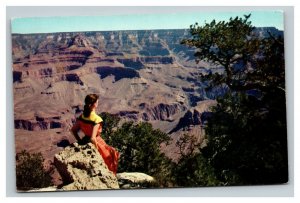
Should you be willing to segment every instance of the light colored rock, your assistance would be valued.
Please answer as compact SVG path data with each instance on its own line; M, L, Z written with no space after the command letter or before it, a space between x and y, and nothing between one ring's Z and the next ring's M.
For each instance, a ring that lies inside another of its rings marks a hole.
M62 190L86 190L109 189L119 189L118 181L115 175L108 169L101 156L93 144L89 143L86 145L79 145L74 142L73 146L69 146L59 153L55 155L54 159L54 163L60 174L63 180L66 185L62 187Z
M123 189L143 188L147 188L154 184L155 183L155 179L152 177L148 175L143 173L134 172L128 173L130 172L126 172L122 173L118 173L117 175L117 178L119 182L120 187Z
M28 190L23 190L25 191L19 190L17 191L20 192L46 192L61 191L55 186L52 186L44 188L39 188Z

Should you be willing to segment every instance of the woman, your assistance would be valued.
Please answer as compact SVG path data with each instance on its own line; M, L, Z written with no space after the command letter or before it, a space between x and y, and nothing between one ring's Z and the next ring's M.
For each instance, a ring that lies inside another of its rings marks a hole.
M102 129L102 121L103 121L101 117L97 115L95 111L98 106L98 95L94 94L90 94L86 96L85 101L84 110L82 114L77 118L76 122L72 128L71 131L76 139L77 139L78 143L84 144L90 141L94 144L103 158L109 170L113 172L116 176L118 162L119 154L114 148L106 144L104 140L100 136ZM80 129L85 135L84 139L80 139L78 132Z

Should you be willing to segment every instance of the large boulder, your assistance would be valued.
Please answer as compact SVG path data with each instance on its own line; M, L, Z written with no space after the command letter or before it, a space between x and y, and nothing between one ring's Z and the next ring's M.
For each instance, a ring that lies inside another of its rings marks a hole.
M89 143L85 145L79 145L75 143L71 146L67 147L62 151L54 156L54 163L62 178L64 183L62 190L87 190L110 189L119 189L119 186L117 178L107 167L102 157L93 144Z
M120 188L125 189L143 188L147 188L155 186L155 179L147 174L135 172L126 172L122 173L118 173L117 176L119 182Z

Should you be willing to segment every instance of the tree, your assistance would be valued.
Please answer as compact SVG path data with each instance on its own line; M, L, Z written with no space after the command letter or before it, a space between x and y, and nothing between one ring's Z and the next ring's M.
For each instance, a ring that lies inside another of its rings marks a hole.
M120 125L120 118L111 114L105 113L103 118L104 121L103 136L106 142L110 145L114 146L120 153L120 157L119 161L118 172L141 172L155 177L158 183L157 186L168 185L169 181L171 161L160 151L160 145L169 141L170 139L168 135L157 129L153 129L152 124L144 122L137 123L131 122L125 122Z
M241 70L239 70L240 63L248 61L257 52L259 45L259 39L255 36L254 29L250 21L248 21L251 15L247 15L244 19L238 17L234 18L230 18L229 22L222 21L218 22L214 20L210 23L205 23L205 26L200 26L196 23L190 26L191 39L185 39L180 43L197 48L195 55L197 61L204 60L224 67L225 73L222 75L218 73L205 75L202 75L202 79L213 80L209 83L213 86L220 85L224 83L231 89L236 89L247 88L248 84L241 79ZM243 68L247 68L245 65Z
M114 146L119 149L121 153L120 166L120 171L138 171L148 173L149 175L153 175L157 173L162 163L164 158L160 151L160 144L169 140L169 137L164 133L159 130L153 129L151 124L143 122L143 123L134 124L133 122L126 122L114 133L113 138Z
M116 130L120 122L120 118L118 116L110 114L106 112L104 112L100 114L100 115L103 120L103 126L101 136L106 140L110 141L112 139L111 136L113 135L113 131Z
M51 185L52 185L52 179L50 175L52 171L51 169L46 171L43 164L44 160L41 153L36 153L30 154L25 150L16 155L16 162L17 160L16 169L16 174L17 188L22 190L22 189L26 190L34 188L40 188L47 187Z
M213 169L208 162L208 160L198 151L201 144L194 144L197 143L195 137L185 134L176 142L176 146L179 147L180 152L181 156L177 163L173 163L172 172L172 176L174 184L178 186L185 187L210 186L212 186L223 185L216 177Z
M256 36L248 15L243 18L230 18L229 22L217 22L213 21L202 26L195 25L191 26L192 39L185 39L183 43L197 48L196 56L198 60L204 60L219 64L224 67L224 74L212 73L208 75L203 75L201 79L209 82L208 88L219 86L226 86L228 90L224 96L217 99L218 105L212 109L212 114L205 129L208 140L207 146L199 150L213 168L218 180L226 185L259 184L267 184L284 183L288 181L287 144L285 89L284 45L282 37L270 35L266 38L261 38Z

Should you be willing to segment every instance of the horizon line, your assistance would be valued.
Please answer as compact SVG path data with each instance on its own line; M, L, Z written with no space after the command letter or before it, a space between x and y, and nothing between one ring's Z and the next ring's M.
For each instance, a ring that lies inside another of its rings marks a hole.
M96 30L78 31L65 31L53 32L49 32L31 33L10 33L13 35L26 35L43 34L50 34L67 33L76 33L93 32L111 32L128 31L153 31L170 30L190 30L190 28L168 28L162 29L164 28L161 28L157 29L137 29L119 30ZM252 26L255 28L274 28L278 30L283 32L285 30L277 29L279 28L272 26L258 27Z

